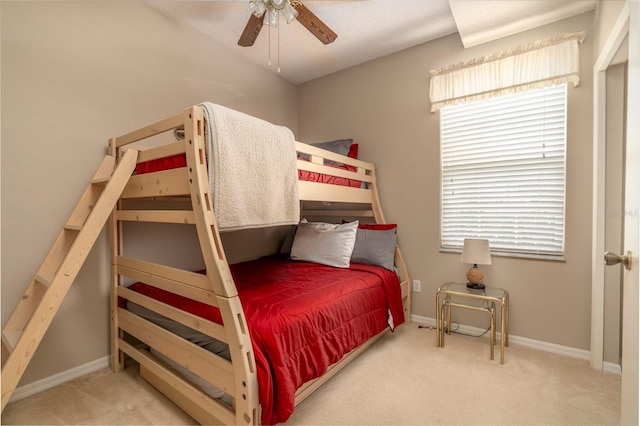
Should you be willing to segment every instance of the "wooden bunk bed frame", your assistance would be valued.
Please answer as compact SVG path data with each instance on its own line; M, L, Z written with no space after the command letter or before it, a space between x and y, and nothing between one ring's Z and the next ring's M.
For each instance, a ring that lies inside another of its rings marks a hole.
M112 369L117 372L124 369L125 354L139 363L141 375L201 424L259 424L261 417L258 395L258 384L252 346L240 299L232 277L214 215L209 188L205 147L205 115L202 107L194 106L181 113L109 141L110 155L119 160L127 149L136 149L133 144L166 132L184 130L184 139L138 152L138 163L182 153L186 154L187 167L131 176L110 219L112 265L111 320ZM366 183L366 188L347 187L299 180L301 217L364 218L375 223L386 223L380 206L374 165L297 142L296 151L309 155L310 161L297 161L299 170L358 180ZM206 270L205 275L124 256L123 247L125 221L190 224L195 225ZM121 307L118 301L123 298L228 344L231 356L231 362L201 348L182 338L143 319ZM125 278L142 282L220 308L224 326L203 319L127 289L124 285ZM207 395L153 355L146 347L162 348L163 353L226 392L234 399L230 407ZM296 405L304 399L387 331L385 330L345 356L322 376L299 389L296 394ZM396 247L395 264L399 272L406 322L410 317L410 278L400 250ZM344 163L356 167L354 172L323 165L325 159ZM191 208L184 208L185 203L175 203L177 208L166 207L167 200L186 199L190 201ZM127 200L143 201L144 209L127 207ZM348 209L335 209L337 205L348 205ZM158 201L164 201L162 208L155 207Z

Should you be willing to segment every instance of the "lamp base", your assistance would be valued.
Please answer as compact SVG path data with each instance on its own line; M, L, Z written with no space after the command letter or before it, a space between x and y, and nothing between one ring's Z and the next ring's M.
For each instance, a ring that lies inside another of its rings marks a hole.
M485 288L485 284L479 283L473 283L469 282L466 284L467 288L477 290L484 290Z

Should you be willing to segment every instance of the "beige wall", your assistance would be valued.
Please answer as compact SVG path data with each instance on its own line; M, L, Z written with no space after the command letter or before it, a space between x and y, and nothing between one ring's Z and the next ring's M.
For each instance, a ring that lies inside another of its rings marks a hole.
M361 159L375 162L378 171L382 202L387 220L399 223L399 242L405 255L412 278L422 280L422 292L413 294L413 314L435 318L435 291L446 280L463 280L467 266L459 262L459 254L439 253L439 202L440 194L439 115L429 112L429 70L501 51L563 32L587 31L587 37L581 49L582 83L576 88L570 87L568 98L567 198L566 219L566 263L494 256L492 265L485 268L488 284L508 289L511 296L511 332L518 336L580 349L589 350L590 334L592 167L592 86L593 12L469 49L464 49L457 33L299 86L299 134L302 142L351 137L359 142ZM487 319L473 313L464 320L481 327L486 326Z
M1 161L2 227L2 321L4 325L104 155L108 139L178 112L206 99L297 130L297 87L217 46L212 40L176 24L140 3L133 1L93 1L19 2L1 1L2 153ZM105 233L100 237L24 375L20 386L102 358L109 354L108 286L109 262Z
M597 60L599 54L602 50L604 45L624 6L630 0L601 0L598 5L595 18L594 31L594 61Z

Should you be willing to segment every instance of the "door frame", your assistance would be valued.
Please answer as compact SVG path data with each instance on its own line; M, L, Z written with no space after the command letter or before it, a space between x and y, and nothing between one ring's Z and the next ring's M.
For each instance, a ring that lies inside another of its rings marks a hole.
M629 2L627 1L623 7L610 34L609 35L595 64L593 74L594 80L593 97L594 95L593 164L592 261L591 349L590 354L590 364L594 369L602 371L604 367L604 298L605 292L603 255L605 251L605 189L606 137L606 100L607 96L606 79L606 72L628 33L630 17Z

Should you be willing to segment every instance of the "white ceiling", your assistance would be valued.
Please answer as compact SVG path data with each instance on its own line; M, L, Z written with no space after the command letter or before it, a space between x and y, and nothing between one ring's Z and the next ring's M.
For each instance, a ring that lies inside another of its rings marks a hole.
M457 32L464 46L469 47L586 12L596 8L598 0L339 0L302 0L303 4L339 35L332 44L324 45L297 21L287 24L282 20L279 30L279 60L281 77L295 84L300 84L407 48ZM140 0L170 18L203 33L216 42L229 48L253 62L277 73L278 55L278 32L264 25L253 47L239 47L237 42L250 16L249 0L186 1L182 0ZM270 49L272 66L268 65Z

